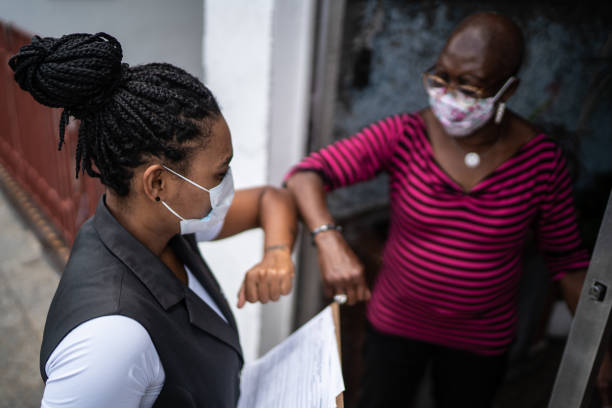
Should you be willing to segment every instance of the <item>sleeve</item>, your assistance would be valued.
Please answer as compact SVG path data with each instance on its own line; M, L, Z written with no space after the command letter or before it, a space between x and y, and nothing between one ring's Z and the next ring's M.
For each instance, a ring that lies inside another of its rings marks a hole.
M539 215L536 226L536 236L539 249L554 280L560 279L568 272L586 269L589 264L589 255L581 239L573 196L572 182L561 149L558 148L549 178L540 207Z
M165 377L161 362L149 335L142 325L127 316L112 315L92 319L76 327L59 343L47 361L45 368L48 377L42 398L41 407L46 408L58 407L67 408L77 407L100 408L106 407L127 408L151 407L162 389Z
M284 178L284 184L294 173L302 171L314 171L322 177L327 191L374 178L378 173L386 169L392 158L402 131L402 121L398 114L369 125L353 136L339 141L309 155L291 169Z

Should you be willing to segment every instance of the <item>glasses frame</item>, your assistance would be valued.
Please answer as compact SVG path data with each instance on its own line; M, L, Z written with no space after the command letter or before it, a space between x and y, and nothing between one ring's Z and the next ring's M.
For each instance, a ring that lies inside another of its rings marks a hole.
M486 98L487 90L483 88L465 84L460 84L452 86L450 82L437 75L432 72L436 67L434 66L423 72L422 77L424 86L426 90L432 88L428 82L428 78L445 85L437 88L443 88L447 90L452 89L457 91L461 93L465 96L471 98L482 99ZM462 91L463 90L467 91L467 93Z

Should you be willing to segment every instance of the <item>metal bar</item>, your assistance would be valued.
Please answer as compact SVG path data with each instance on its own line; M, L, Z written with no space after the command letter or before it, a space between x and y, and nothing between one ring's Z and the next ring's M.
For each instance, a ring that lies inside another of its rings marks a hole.
M342 53L342 38L345 9L345 0L322 0L320 4L319 27L313 83L312 110L311 122L312 122L310 149L316 150L331 143L333 139L335 104L338 86L338 78Z
M317 24L317 37L314 54L315 59L314 63L310 120L309 151L314 151L332 142L333 136L335 103L336 99L339 68L342 49L342 41L343 23L345 12L345 0L321 0L318 5ZM299 327L320 311L323 304L320 275L318 268L316 248L312 247L309 232L303 227L300 242L300 252L299 269L296 299L296 313L293 326Z
M549 408L570 408L587 407L593 392L593 380L597 373L605 347L608 343L610 334L610 318L612 310L612 194L609 199L580 297L559 369L557 375L549 404Z

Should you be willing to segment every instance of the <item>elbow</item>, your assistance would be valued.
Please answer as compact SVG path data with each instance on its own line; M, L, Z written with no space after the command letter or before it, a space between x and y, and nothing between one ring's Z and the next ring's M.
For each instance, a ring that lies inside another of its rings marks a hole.
M286 188L281 187L267 186L264 191L262 199L264 206L266 201L273 202L275 207L280 205L291 213L297 213L296 205L294 196L288 187Z
M324 188L324 181L322 176L318 173L314 171L298 171L293 174L286 180L284 184L291 193L295 195L298 191L307 189L309 187L313 187Z
M260 216L258 220L259 227L263 227L265 223L266 215L276 217L282 214L291 221L297 224L297 209L295 199L291 191L287 188L267 186L261 192L258 205L259 209L258 213Z

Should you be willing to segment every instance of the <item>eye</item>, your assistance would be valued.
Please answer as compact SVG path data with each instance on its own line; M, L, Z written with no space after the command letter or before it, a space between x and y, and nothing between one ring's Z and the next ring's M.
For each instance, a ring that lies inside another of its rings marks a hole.
M433 88L444 88L448 85L446 81L440 77L436 75L432 74L426 74L425 76L425 80L428 87Z
M459 86L458 89L461 93L467 97L475 98L479 98L481 94L481 93L480 89L469 86Z

